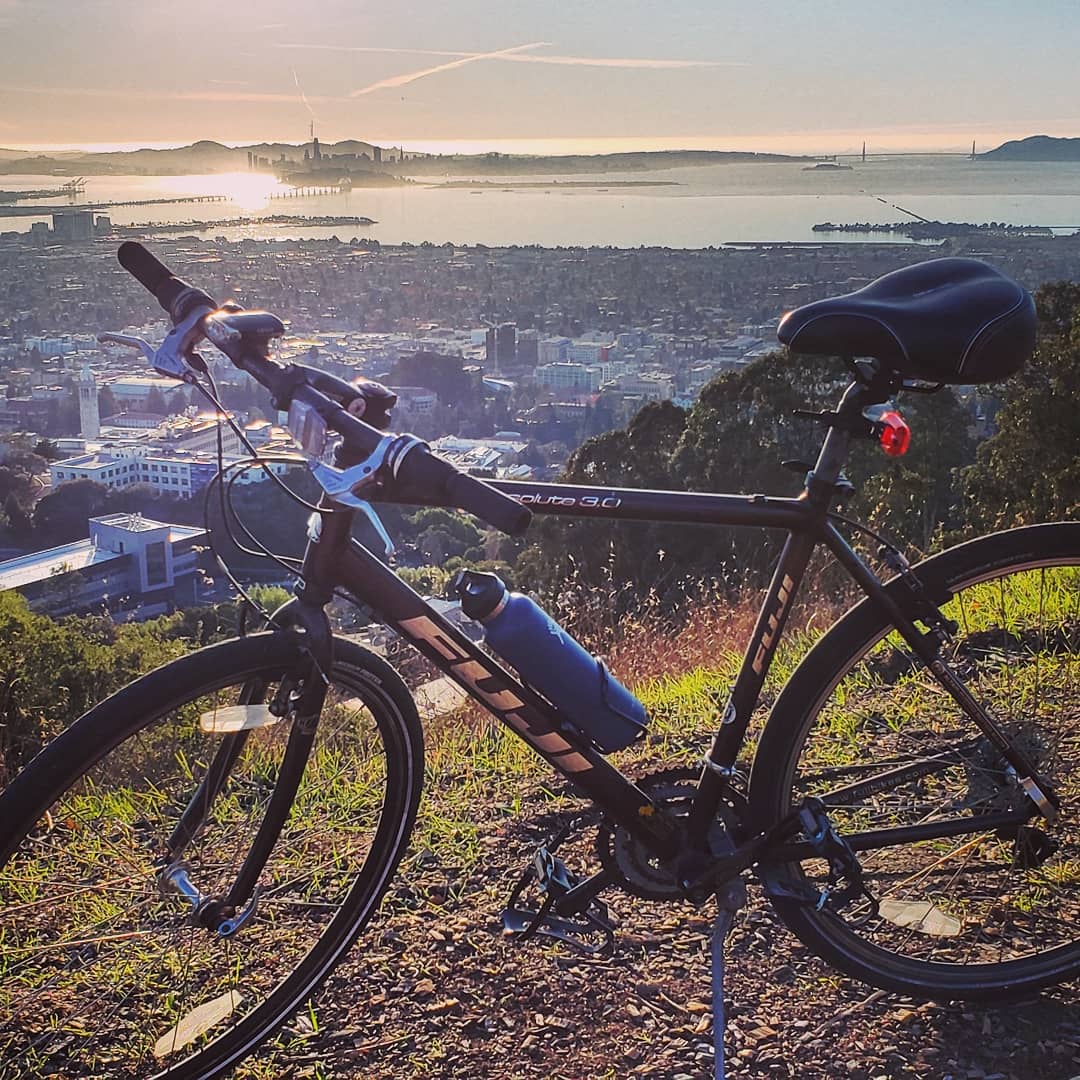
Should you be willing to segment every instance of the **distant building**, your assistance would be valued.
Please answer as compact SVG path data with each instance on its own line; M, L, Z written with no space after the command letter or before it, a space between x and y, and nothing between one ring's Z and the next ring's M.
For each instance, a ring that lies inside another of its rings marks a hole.
M532 329L518 331L517 342L517 362L524 367L533 368L539 363L538 345L538 335L536 330Z
M34 387L28 395L11 398L0 398L0 433L31 432L41 432L47 428L57 406L68 398L67 390L58 387Z
M563 337L541 339L538 343L538 362L543 365L564 362L569 358L570 339Z
M101 425L103 429L116 428L126 431L135 430L157 430L168 418L161 414L132 410L127 412L120 413L101 419Z
M91 210L71 208L67 209L57 210L52 213L53 233L55 239L62 243L71 243L88 242L93 239L94 231L94 214Z
M435 409L438 403L438 395L433 391L423 387L399 386L388 387L399 397L394 409L394 417L399 421L406 421L431 414Z
M497 362L498 370L505 371L516 364L517 358L517 328L515 323L508 322L499 325L497 335Z
M117 491L136 484L147 484L157 493L188 499L202 491L218 472L217 454L180 451L173 453L150 447L135 446L115 448L69 458L50 465L51 484L54 489L64 483L87 479ZM283 475L290 468L285 462L267 462L264 467L253 468L242 473L235 482L239 484L259 483L266 479L265 469L269 469L276 475ZM237 460L237 455L227 455L225 465Z
M98 438L100 434L100 419L97 382L94 375L88 365L84 365L79 377L78 388L79 399L80 431L83 438L93 440Z
M557 390L566 389L581 391L594 391L599 388L603 369L598 365L589 365L567 362L557 362L539 366L534 370L537 384Z
M621 375L603 387L605 393L616 393L632 401L643 403L651 401L671 400L674 396L674 380L671 375L661 372Z
M573 362L585 364L605 364L608 360L612 342L572 341L568 347L566 359Z
M112 393L117 405L122 407L122 411L132 410L145 411L152 391L157 390L162 396L167 406L175 404L178 410L183 407L178 403L182 400L186 404L187 398L185 385L182 381L154 376L125 376L109 380L106 384Z
M519 439L467 439L454 436L445 436L432 443L432 449L441 457L451 462L460 470L471 473L502 478L524 478L531 474L529 467L521 464L521 456L527 448L527 443Z
M140 616L150 617L194 602L198 547L207 538L204 530L194 527L162 523L134 514L115 514L89 520L89 538L0 563L0 591L15 589L26 597L32 608L56 616L86 611L139 609Z

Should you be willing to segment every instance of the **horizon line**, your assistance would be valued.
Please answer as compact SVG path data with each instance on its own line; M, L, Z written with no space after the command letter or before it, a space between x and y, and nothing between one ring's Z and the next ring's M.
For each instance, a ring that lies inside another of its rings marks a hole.
M351 141L419 154L474 156L497 153L507 156L595 156L624 153L703 152L774 154L788 156L861 155L861 137L852 138L851 133L825 132L790 133L756 136L669 136L541 136L529 138L494 137L436 138L358 138L353 136L319 141L326 147ZM206 141L234 150L263 145L302 148L310 143L310 139L255 138L235 139L190 138L165 140L115 140L0 144L0 150L36 156L51 154L102 154L185 149ZM932 154L970 153L970 141L962 135L947 143L905 139L903 135L880 134L875 138L867 138L867 156L893 156L899 154ZM1002 133L993 138L980 140L990 150L1003 143L1036 137L1071 138L1075 136L1021 135ZM810 149L817 133L823 145L846 136L851 149L831 147ZM801 151L782 146L796 139L808 148ZM618 144L618 149L603 144ZM521 147L513 151L506 146Z

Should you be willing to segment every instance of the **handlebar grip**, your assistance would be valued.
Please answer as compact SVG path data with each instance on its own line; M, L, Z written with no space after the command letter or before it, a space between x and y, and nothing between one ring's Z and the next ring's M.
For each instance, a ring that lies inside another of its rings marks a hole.
M146 289L154 295L163 309L170 314L174 322L179 322L178 313L174 311L176 300L186 291L197 293L199 299L205 298L211 307L217 307L211 299L178 277L139 242L127 241L120 245L117 256L121 266L134 276Z
M409 452L399 466L397 476L404 488L426 493L438 499L438 505L457 507L475 515L506 534L514 536L522 534L528 526L532 517L531 511L484 482L461 471L419 445Z
M532 512L506 495L480 480L456 469L448 478L444 490L451 505L458 506L474 514L506 534L516 536L524 533L532 519Z

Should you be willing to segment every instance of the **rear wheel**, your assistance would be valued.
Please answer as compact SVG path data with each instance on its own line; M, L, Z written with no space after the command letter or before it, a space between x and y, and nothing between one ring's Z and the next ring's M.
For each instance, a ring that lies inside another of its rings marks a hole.
M315 742L290 813L261 877L262 892L255 916L232 937L221 937L191 921L191 904L174 890L159 888L157 872L167 840L225 738L223 720L255 717L261 710L226 708L272 700L284 683L286 696L310 666L290 634L260 634L203 649L143 677L85 715L37 757L0 797L0 910L0 1062L20 1076L210 1077L228 1069L286 1021L329 972L371 917L405 849L418 805L422 775L422 740L415 707L399 677L382 661L349 642L335 641L335 663ZM209 808L204 826L182 854L193 883L207 896L224 896L247 852L272 792L291 724L260 712L265 725L245 733L226 783Z
M864 898L815 908L828 889L829 865L821 859L761 867L775 894L774 903L791 929L824 959L860 979L897 992L931 998L974 998L1035 990L1080 974L1080 704L1077 700L1080 641L1080 525L1070 523L1013 530L959 546L915 568L931 596L958 628L941 655L1055 788L1062 810L1053 824L1036 815L1020 836L981 831L858 852L867 887L880 904L878 915ZM1015 810L1030 806L997 754L883 617L866 600L839 622L807 656L778 700L761 740L751 783L751 800L758 822L778 822L810 796L821 798L834 828L842 835ZM878 791L864 788L856 799L837 794L842 788L876 778ZM936 756L947 755L896 780L883 774Z

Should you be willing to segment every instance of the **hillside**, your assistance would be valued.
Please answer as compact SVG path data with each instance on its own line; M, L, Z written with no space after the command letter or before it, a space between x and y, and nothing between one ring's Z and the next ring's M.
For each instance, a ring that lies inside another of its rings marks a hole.
M283 156L299 165L305 150L305 144L261 143L232 147L207 139L183 147L97 153L66 151L47 154L33 154L15 149L0 149L0 173L17 174L94 175L123 175L127 174L176 175L247 170L249 152L276 162ZM783 155L736 152L683 150L583 155L550 156L491 154L459 155L418 155L393 168L406 175L548 174L630 172L679 167L753 162L802 161L811 159ZM351 139L321 145L323 155L373 155L374 144ZM386 149L383 154L396 156L397 150Z
M1036 135L1020 140L1009 141L990 151L979 155L978 160L1003 161L1059 162L1080 162L1080 138L1063 138L1040 135Z
M711 1075L711 996L708 953L712 908L636 900L613 889L606 896L619 923L614 953L588 957L543 938L521 946L503 937L499 916L512 886L543 840L585 806L504 728L493 729L474 707L427 723L429 778L413 845L377 916L310 1007L236 1072L238 1080L275 1076L318 1078L361 1076L369 1080L595 1080L615 1076L645 1080L696 1080ZM1080 1073L1080 1030L1069 987L1001 1005L918 1003L841 977L790 936L756 885L727 943L728 1070L733 1079L851 1080L973 1078L1064 1080ZM690 633L644 627L608 654L618 675L637 687L654 720L648 742L621 755L618 764L636 777L669 767L691 767L711 731L716 694L726 691L738 665L737 649L754 618L752 607L705 605ZM172 637L183 615L121 631L148 647L140 666L155 664L154 648L182 648ZM593 869L596 816L559 852L575 870ZM766 688L771 696L800 649L784 647ZM642 683L639 676L660 666L690 673ZM80 625L73 621L59 633L79 636Z

